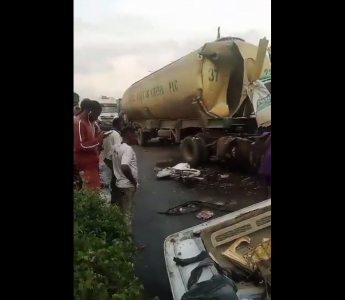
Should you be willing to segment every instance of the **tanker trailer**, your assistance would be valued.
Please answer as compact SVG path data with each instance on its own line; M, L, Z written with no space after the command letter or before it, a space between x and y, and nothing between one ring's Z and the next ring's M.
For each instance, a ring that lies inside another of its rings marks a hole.
M260 77L270 75L271 71L269 58L266 53L268 42L265 38L260 41L259 47L237 38L227 37L209 43L134 83L125 92L122 99L123 109L128 118L138 130L139 144L144 147L149 140L157 137L161 140L169 140L176 143L182 142L181 147L184 160L194 166L205 161L212 155L216 155L220 158L228 158L235 155L231 145L238 144L240 140L253 140L255 136L251 137L258 129L252 103L248 97L247 90L250 82ZM250 155L242 153L246 147L241 146L237 160L243 156L247 159ZM224 143L224 136L228 142ZM235 139L229 142L229 138Z

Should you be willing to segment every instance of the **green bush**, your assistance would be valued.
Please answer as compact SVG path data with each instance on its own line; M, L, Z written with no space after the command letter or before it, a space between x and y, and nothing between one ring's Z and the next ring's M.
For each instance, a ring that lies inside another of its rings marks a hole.
M107 205L97 194L87 191L74 191L74 300L139 300L144 299L142 286L134 275L133 261L135 253L135 247L131 240L130 235L123 219L122 215L116 206Z

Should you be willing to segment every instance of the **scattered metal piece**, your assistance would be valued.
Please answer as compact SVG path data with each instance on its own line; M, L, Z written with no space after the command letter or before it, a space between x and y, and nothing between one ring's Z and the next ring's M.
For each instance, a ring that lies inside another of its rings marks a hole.
M163 212L157 212L158 214L171 215L178 215L200 211L202 207L211 208L209 209L216 210L226 212L233 212L234 210L229 208L229 207L208 202L204 201L187 201L187 202L171 208ZM180 210L181 207L186 209L182 211L180 211Z
M219 177L223 179L227 178L231 175L227 174L219 174Z
M169 177L177 180L187 178L198 177L201 173L199 170L195 169L191 169L189 164L185 163L180 163L172 167L164 168L157 173L157 178L160 178Z

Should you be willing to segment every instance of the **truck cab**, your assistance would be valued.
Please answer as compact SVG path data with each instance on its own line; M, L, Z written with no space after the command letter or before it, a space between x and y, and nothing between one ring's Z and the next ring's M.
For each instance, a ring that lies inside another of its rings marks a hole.
M112 123L113 119L118 117L119 116L118 109L118 105L116 99L112 97L102 96L98 100L102 107L102 113L101 113L99 118L102 131L103 130L110 130L112 127Z

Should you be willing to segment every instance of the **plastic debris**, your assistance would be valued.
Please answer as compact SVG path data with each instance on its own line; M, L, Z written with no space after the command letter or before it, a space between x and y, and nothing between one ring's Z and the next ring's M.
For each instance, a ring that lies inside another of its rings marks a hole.
M201 173L199 170L195 169L191 169L189 164L187 163L180 163L172 167L165 168L157 173L157 178L171 177L177 180L181 179L188 178L198 177Z

